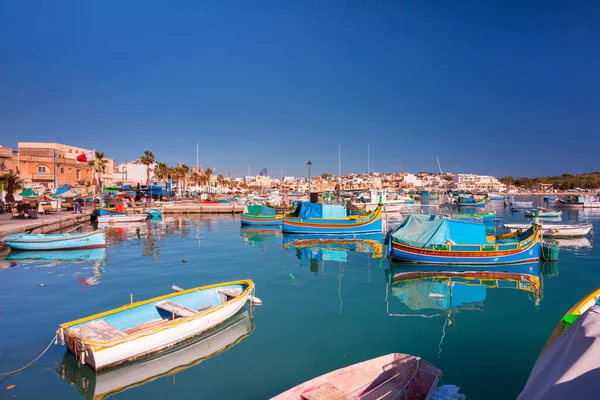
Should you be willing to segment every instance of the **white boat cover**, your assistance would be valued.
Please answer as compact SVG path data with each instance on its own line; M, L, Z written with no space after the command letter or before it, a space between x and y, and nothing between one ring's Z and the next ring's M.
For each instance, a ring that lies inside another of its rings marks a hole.
M600 338L600 307L594 305L580 317L541 354L535 364L524 389L518 398L523 400L538 399L550 400L555 399L596 399L600 397Z

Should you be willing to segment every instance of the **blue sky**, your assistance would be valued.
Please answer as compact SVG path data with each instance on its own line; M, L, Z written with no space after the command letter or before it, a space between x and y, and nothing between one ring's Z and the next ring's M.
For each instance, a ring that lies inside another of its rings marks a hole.
M153 150L159 161L195 163L197 140L200 144L200 164L239 176L268 167L270 175L307 175L306 161L313 161L312 174L337 173L338 144L342 146L342 174L367 171L367 144L371 145L371 170L396 171L395 165L412 172L437 170L435 156L439 156L444 171L523 176L598 171L600 111L600 3L593 1L283 1L181 1L0 1L0 145L15 147L18 141L57 141L100 150L118 161L136 159L146 149Z

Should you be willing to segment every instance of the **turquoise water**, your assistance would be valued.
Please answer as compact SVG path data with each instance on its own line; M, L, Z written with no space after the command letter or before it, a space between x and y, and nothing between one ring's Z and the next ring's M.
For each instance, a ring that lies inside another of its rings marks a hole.
M451 304L449 286L437 283L432 285L416 280L389 285L388 276L407 271L374 257L369 243L329 246L325 249L293 245L274 229L241 229L238 216L190 216L182 215L109 229L107 250L76 256L78 260L29 260L0 258L0 372L16 369L36 357L54 336L58 324L129 303L130 293L137 301L170 292L173 284L186 288L245 278L253 279L263 305L255 308L244 324L210 334L211 346L219 353L202 361L207 352L188 350L183 362L188 368L161 370L179 364L172 359L156 359L154 370L159 376L140 376L143 382L134 379L141 366L118 372L132 379L115 398L220 398L265 399L313 377L341 367L392 352L417 354L443 370L443 382L455 384L471 399L514 399L523 387L536 358L560 317L579 299L600 285L600 255L592 240L573 243L581 247L562 247L558 263L533 265L520 273L539 278L540 292L534 292L528 284L517 290L511 282L499 282L500 288L454 283ZM62 345L54 346L31 369L0 380L0 398L81 398L80 391L97 394L112 383L110 376L94 377L86 367L76 367ZM564 211L563 220L570 223L592 222L597 230L600 223L600 210ZM504 221L526 221L522 213L510 213L498 202L492 206Z

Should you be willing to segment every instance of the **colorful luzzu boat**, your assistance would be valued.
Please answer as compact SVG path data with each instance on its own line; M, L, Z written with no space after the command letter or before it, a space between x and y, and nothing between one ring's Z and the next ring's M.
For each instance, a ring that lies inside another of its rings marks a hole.
M527 262L539 260L540 254L540 231L538 225L533 225L524 232L516 232L499 236L487 236L484 224L453 220L441 216L420 214L409 215L405 222L388 235L389 255L393 261L420 263L439 264L467 264L482 265Z
M16 250L38 251L43 250L54 250L85 249L106 247L105 234L103 230L90 232L78 233L50 234L17 234L6 236L3 240L4 244Z
M475 221L488 222L495 222L496 216L496 212L489 212L487 213L475 213L469 214L471 213L461 214L452 214L450 218L457 220Z
M283 220L283 233L306 234L349 234L378 232L382 232L382 208L380 207L373 211L363 215L351 216L346 216L346 210L345 206L324 205L317 203L300 203L295 213L296 217L290 217Z
M470 197L459 197L455 203L456 206L463 207L473 207L484 208L486 205L486 200L484 199L480 201L476 201L474 198Z
M268 207L255 204L248 204L246 208L245 212L241 214L240 219L242 225L269 226L280 226L286 214L277 214L275 209L271 207Z
M57 334L62 343L66 343L68 350L75 355L78 361L98 371L137 359L168 348L200 334L222 323L234 315L246 304L254 289L254 283L250 280L240 280L190 289L123 306L115 309L73 321L61 324Z

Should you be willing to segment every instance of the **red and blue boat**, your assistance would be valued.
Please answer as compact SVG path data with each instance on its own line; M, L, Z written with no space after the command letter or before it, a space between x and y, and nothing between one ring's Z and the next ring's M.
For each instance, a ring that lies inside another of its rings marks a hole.
M283 233L306 234L351 234L377 232L382 232L382 210L381 205L375 210L362 215L346 216L346 206L325 205L317 203L303 202L298 205L293 217L286 217L283 221Z
M415 263L463 265L487 265L538 261L540 257L540 230L538 225L534 224L526 230L497 236L487 236L484 224L449 219L438 215L412 214L401 225L389 234L387 239L389 256L392 261Z

